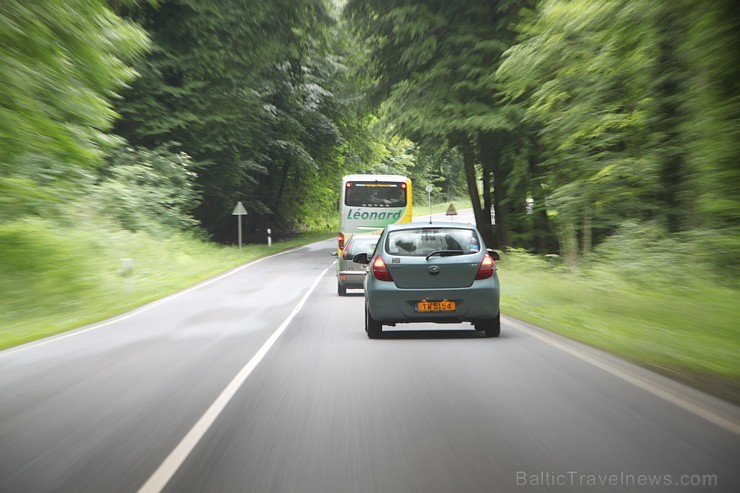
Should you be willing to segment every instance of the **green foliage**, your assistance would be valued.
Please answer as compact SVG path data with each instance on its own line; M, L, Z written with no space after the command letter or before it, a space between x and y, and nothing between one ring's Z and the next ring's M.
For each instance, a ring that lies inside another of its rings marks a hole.
M104 179L95 186L92 203L101 214L113 219L124 228L133 232L143 229L154 231L163 230L186 230L194 227L198 223L192 216L192 212L199 204L199 195L194 188L194 182L197 176L193 169L193 163L185 153L173 153L164 148L150 150L142 148L119 148L109 154Z
M40 293L44 294L46 303L51 298L58 302L71 292L83 293L91 290L93 286L88 277L94 266L80 245L90 244L86 239L63 228L55 228L48 221L37 219L20 219L12 222L0 223L0 293L4 293L4 310L11 312L33 309L33 305L27 306L33 300L42 299Z
M495 76L502 54L514 41L513 25L518 18L518 10L530 3L526 1L437 1L420 3L407 0L379 0L369 1L348 1L346 14L356 25L368 52L368 69L374 81L373 96L376 101L383 101L382 110L393 122L394 129L410 138L421 147L430 147L423 154L431 155L437 153L441 144L455 150L464 170L466 186L472 202L479 228L490 244L494 244L491 221L493 208L496 212L497 223L495 243L511 245L510 225L507 218L514 210L513 202L507 199L506 190L527 182L509 181L511 165L504 160L504 155L511 152L515 132L521 132L520 109L503 103L500 85ZM526 196L526 190L517 190L514 195ZM491 193L495 180L496 194Z
M612 283L632 284L646 290L661 290L670 285L673 292L692 292L710 284L722 285L739 289L738 279L712 269L715 251L699 240L706 237L709 232L705 230L697 230L681 235L670 235L666 229L655 221L641 222L628 220L619 226L615 232L594 249L594 253L584 258L581 263L584 270L595 279L601 279L606 284Z
M350 85L342 62L343 38L323 1L312 0L290 1L237 1L167 0L156 6L140 6L129 14L148 29L156 45L150 56L137 67L142 75L117 107L123 117L115 130L135 145L151 147L175 141L200 167L198 182L204 198L195 215L217 240L227 241L232 227L231 211L236 201L242 201L249 212L246 227L251 230L273 226L287 231L304 225L305 198L318 196L312 185L324 189L323 179L334 180L334 174L340 176L345 162L338 149L357 144L351 134L356 128L354 117L341 96ZM324 168L339 169L339 174Z
M370 51L371 70L377 81L374 88L377 99L387 100L386 109L400 130L419 137L444 138L457 131L472 135L477 132L513 128L514 123L507 117L508 110L495 102L498 90L491 74L495 71L499 57L509 44L511 35L507 25L507 14L503 6L514 2L446 2L417 3L404 0L379 0L374 2L360 1L348 1L347 15L355 22Z
M51 156L70 164L94 164L100 156L100 148L110 142L110 136L102 132L109 127L114 115L109 102L115 91L133 78L134 73L125 63L147 47L147 38L138 27L117 17L103 0L52 0L38 1L4 0L0 8L0 146L0 172L5 175L11 172L17 160L29 152Z
M656 171L641 159L639 140L646 129L645 112L650 96L642 90L650 83L650 68L646 51L651 47L642 45L645 32L640 21L646 6L632 2L591 2L582 0L571 2L548 1L524 29L526 40L510 49L498 73L511 100L526 96L525 117L537 123L546 152L547 180L552 189L548 203L562 214L579 217L584 207L593 205L607 217L618 217L613 208L636 203L626 200L643 190L635 185L657 181Z
M508 50L497 75L510 102L524 108L524 116L538 132L547 206L557 217L562 252L574 260L577 238L581 241L580 253L588 253L594 244L604 240L627 219L639 222L658 219L667 231L683 241L695 241L714 252L714 263L739 273L740 233L740 177L736 163L740 149L737 88L736 39L732 34L740 25L737 10L724 1L704 6L691 1L661 2L626 0L605 2L546 0L521 25L522 41Z
M682 99L683 109L688 116L682 127L686 140L687 161L690 165L683 195L693 199L692 216L688 222L687 233L699 228L699 241L714 253L718 265L731 267L730 272L737 278L740 273L740 167L737 160L740 155L740 66L738 62L738 32L740 28L740 13L734 1L720 1L707 8L699 4L689 4L692 20L687 33L678 47L692 69L685 83L685 94Z
M40 214L47 208L53 197L48 190L38 188L37 184L31 179L24 177L10 177L4 178L0 177L0 224L7 221L11 221L30 214Z

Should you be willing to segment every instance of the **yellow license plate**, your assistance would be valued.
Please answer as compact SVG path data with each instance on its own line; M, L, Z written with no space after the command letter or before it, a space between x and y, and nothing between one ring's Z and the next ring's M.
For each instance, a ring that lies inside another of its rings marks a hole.
M417 312L450 312L456 310L456 301L422 301L417 303Z

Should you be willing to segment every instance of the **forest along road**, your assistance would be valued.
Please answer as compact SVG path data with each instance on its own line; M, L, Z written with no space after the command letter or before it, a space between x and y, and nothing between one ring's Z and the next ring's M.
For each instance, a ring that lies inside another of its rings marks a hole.
M368 340L363 329L363 298L360 291L349 297L337 297L332 253L336 240L327 240L262 260L104 324L0 353L0 491L4 493L79 492L442 492L571 491L631 491L709 491L740 491L740 414L738 408L710 398L611 357L505 317L500 338L484 338L462 326L400 326L380 340Z

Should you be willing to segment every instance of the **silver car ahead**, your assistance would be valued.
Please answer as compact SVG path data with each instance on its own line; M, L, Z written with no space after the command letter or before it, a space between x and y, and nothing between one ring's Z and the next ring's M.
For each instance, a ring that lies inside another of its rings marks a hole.
M378 338L382 333L382 326L419 322L450 323L472 322L477 329L492 337L500 335L500 316L499 309L500 289L495 263L500 257L492 250L487 250L475 225L441 222L437 223L412 223L389 225L383 232L372 255L361 253L354 257L355 262L368 264L368 273L364 279L365 301L365 328L369 338Z
M347 242L338 257L337 266L337 289L339 296L345 296L347 293L347 289L362 289L366 270L366 266L353 261L354 256L361 253L370 254L375 248L380 235L353 235Z

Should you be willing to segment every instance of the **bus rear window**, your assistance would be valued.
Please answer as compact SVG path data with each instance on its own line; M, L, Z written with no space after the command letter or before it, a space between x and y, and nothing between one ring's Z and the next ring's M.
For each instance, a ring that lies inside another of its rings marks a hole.
M398 182L347 182L345 194L345 205L349 206L364 207L405 207L407 203L407 190L404 183Z

